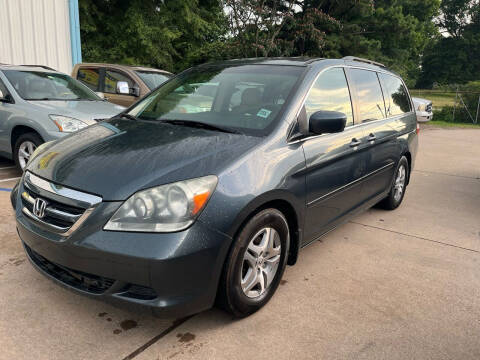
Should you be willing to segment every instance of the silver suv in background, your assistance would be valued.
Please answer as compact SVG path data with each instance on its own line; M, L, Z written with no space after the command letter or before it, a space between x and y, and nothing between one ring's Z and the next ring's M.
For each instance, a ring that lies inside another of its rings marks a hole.
M42 66L28 66L0 65L0 155L14 160L17 166L23 170L36 147L45 142L58 139L68 134L95 123L101 119L109 118L121 112L124 107L110 103L104 100L87 87L70 76Z

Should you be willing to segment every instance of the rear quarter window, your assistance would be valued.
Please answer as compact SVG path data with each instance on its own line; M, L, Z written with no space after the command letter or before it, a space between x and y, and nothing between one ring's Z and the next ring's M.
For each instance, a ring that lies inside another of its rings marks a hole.
M402 81L398 78L394 76L381 73L383 74L379 74L384 89L385 103L386 108L387 116L391 116L400 115L411 111L411 105L408 93Z

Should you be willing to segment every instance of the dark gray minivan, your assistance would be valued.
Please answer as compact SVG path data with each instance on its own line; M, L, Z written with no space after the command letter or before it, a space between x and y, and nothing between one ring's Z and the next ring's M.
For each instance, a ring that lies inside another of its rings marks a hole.
M210 308L216 302L237 316L247 316L262 307L277 289L286 264L295 265L300 249L360 212L376 204L392 211L402 202L414 162L418 141L418 125L410 96L402 79L381 65L364 59L348 58L337 60L294 58L266 59L262 58L202 65L185 71L171 79L118 116L88 127L62 139L39 147L29 162L23 177L12 192L11 199L16 212L18 234L33 265L45 275L71 289L98 298L144 305L163 315L187 315Z

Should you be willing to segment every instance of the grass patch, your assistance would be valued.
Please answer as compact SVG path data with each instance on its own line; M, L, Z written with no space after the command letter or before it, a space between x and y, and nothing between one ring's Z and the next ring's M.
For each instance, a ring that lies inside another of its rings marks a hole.
M411 97L417 97L427 99L432 101L433 107L437 109L440 109L446 106L453 106L455 101L455 93L449 92L444 92L436 90L420 90L416 89L414 90L410 90Z
M433 126L443 127L454 128L463 128L476 129L480 129L480 124L457 123L455 122L439 121L433 120L425 124Z

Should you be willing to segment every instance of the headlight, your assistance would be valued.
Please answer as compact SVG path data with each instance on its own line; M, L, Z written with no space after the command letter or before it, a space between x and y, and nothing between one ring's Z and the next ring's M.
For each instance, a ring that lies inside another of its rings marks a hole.
M87 126L89 125L80 120L74 118L58 115L49 115L49 116L54 123L55 123L58 128L60 132L74 132L78 130Z
M214 190L217 183L217 177L213 175L182 181L170 184L160 186L138 192L125 201L115 213L104 227L104 230L123 231L152 232L172 232L182 230L191 225L200 214Z
M420 104L417 109L419 111L425 111L426 109L426 104Z

